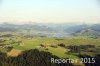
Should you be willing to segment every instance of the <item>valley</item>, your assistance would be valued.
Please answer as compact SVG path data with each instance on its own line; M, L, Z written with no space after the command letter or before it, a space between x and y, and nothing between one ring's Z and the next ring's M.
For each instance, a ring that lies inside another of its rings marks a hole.
M98 59L94 57L98 57L97 56L100 58L98 55L100 54L100 45L99 30L94 30L88 26L88 27L85 26L83 30L83 26L76 26L76 31L74 26L73 30L74 29L72 33L72 27L70 27L70 31L63 31L66 29L60 28L60 30L55 30L52 26L52 28L49 27L47 28L46 24L45 27L37 25L38 24L34 25L29 25L29 24L25 26L24 24L24 26L16 25L16 26L12 24L5 24L2 26L0 26L0 51L1 53L5 53L8 59L9 58L14 58L12 57L16 58L20 56L21 55L26 52L29 53L30 51L34 51L35 53L35 49L42 54L41 52L45 52L50 53L53 55L58 57L62 59L64 58L77 59L78 59L78 63L74 63L73 62L73 66L77 66L78 65L83 66L87 66L92 63L87 64L89 63L79 63L81 61L80 58L91 58L91 57L95 58L95 62L97 59L98 61ZM97 62L92 65L100 64L99 63L99 62ZM25 61L30 62L24 59L23 61ZM68 28L67 26L66 30ZM16 63L18 62L16 61L15 61ZM7 62L8 64L10 63L8 62ZM7 30L4 30L5 29ZM5 64L5 61L4 62Z

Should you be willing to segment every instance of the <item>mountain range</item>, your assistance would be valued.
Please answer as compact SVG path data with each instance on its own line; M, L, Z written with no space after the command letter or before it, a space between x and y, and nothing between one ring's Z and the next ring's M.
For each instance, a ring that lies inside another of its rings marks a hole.
M100 36L100 24L90 24L92 25L88 24L77 24L63 23L58 24L52 23L40 23L26 24L20 24L22 25L15 24L4 23L0 24L0 32L24 32L39 33L66 33L76 36L84 36L95 37L93 36L98 37Z

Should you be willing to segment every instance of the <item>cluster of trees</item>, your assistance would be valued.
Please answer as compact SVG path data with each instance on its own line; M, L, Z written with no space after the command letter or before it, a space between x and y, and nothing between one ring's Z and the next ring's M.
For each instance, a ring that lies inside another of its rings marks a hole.
M79 46L68 46L68 49L70 49L69 53L70 52L80 52L80 50Z
M60 38L54 40L60 41L61 40L65 40L63 39L58 39Z
M51 58L57 58L55 59L59 58L58 59L60 58L56 56L51 54L52 53L36 50L38 49L33 49L35 50L29 50L22 52L23 53L16 57L7 57L7 55L3 53L0 52L0 66L72 66L72 64L68 63L64 64L60 63L62 64L52 63L51 62Z
M61 43L62 44L58 44L58 46L65 47L66 47L65 44Z
M6 35L1 35L0 37L12 37L14 35L10 34L4 34Z
M57 48L57 45L52 45L49 47Z
M65 47L71 50L68 52L77 52L84 51L88 51L89 48L95 48L95 46L93 45L78 45L80 46L74 45L72 45Z
M57 48L58 46L66 48L65 44L61 43L57 45L52 45L49 47Z

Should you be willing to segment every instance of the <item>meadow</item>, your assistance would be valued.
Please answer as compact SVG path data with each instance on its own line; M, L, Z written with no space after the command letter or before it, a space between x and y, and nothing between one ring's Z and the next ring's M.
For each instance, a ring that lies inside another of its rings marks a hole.
M62 58L71 57L69 58L73 57L71 58L76 57L72 55L68 55L64 53L70 50L68 49L64 48L66 47L57 46L60 44L64 44L65 46L76 45L74 46L85 45L96 45L94 46L99 47L100 45L100 39L96 39L85 37L59 37L61 38L53 37L35 37L29 38L23 37L13 36L11 37L1 37L0 39L4 40L6 41L0 43L2 44L13 47L13 49L15 49L23 51L31 49L35 49L36 48L40 50L41 51L47 51L53 53L53 54L58 56ZM5 47L4 50L5 51L6 51ZM3 49L2 47L1 50ZM44 46L41 46L42 45Z

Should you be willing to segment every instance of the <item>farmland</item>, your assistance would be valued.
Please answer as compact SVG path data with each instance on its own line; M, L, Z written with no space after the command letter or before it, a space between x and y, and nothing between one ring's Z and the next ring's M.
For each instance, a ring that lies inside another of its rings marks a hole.
M33 49L37 49L41 51L44 51L52 53L52 54L57 56L61 58L77 58L79 57L75 55L80 54L86 54L86 52L89 56L89 52L91 56L96 56L94 55L99 54L100 51L98 50L100 47L100 39L97 39L85 37L33 37L29 38L16 36L12 36L10 37L1 37L0 39L4 42L0 42L1 45L2 43L4 47L5 46L12 47L12 49L17 50L23 51ZM95 48L93 47L88 48L88 50L85 50L81 51L80 49L80 52L73 52L69 51L72 49L66 47L71 46L84 46L86 45L95 46ZM2 53L3 52L9 53L10 51L7 50L7 48L3 48L3 47L0 49ZM90 49L92 51L87 51ZM4 40L6 41L3 41Z

